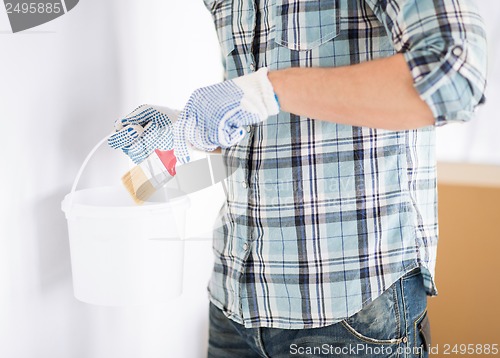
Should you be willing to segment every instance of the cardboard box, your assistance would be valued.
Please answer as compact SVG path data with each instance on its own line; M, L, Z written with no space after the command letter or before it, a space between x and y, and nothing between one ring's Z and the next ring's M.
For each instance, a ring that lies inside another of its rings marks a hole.
M436 273L439 296L429 299L429 314L433 337L432 346L439 345L439 356L444 356L445 345L464 344L473 344L477 345L494 344L500 349L500 166L439 163L438 168L438 204L440 232Z

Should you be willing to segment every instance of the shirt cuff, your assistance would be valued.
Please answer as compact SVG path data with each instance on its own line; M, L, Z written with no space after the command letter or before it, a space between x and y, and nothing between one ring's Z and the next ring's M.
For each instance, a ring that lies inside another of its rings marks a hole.
M456 43L450 47L443 57L438 54L429 50L415 50L402 53L409 67L414 80L414 86L422 99L427 103L431 110L438 126L451 122L464 122L471 119L478 104L484 103L484 99L481 78L476 76L477 72L468 62L468 50L465 43Z

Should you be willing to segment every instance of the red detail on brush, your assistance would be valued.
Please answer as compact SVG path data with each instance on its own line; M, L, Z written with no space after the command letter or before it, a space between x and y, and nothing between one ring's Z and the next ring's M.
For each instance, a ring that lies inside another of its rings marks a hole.
M173 149L171 150L163 151L156 149L155 152L169 173L172 177L176 175L176 171L175 168L177 160L174 154L174 150Z

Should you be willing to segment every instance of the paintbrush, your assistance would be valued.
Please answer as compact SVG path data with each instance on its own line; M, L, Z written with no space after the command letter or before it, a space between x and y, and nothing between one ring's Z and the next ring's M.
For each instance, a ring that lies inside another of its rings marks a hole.
M174 150L163 151L156 149L151 155L139 164L123 175L122 182L126 189L137 204L142 204L169 181L174 177L176 173L175 168L177 160L174 154Z

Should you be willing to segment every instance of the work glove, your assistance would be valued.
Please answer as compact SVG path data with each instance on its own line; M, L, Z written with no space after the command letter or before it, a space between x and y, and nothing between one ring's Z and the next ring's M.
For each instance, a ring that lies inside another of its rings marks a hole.
M115 149L120 149L131 158L134 163L139 164L151 154L155 149L164 150L169 150L173 149L174 142L173 135L173 124L177 119L179 111L168 108L150 105L141 105L131 113L124 117L115 121L115 127L116 133L111 136L108 140L108 145Z
M213 85L195 90L189 99L174 125L174 152L179 162L184 163L190 161L189 143L200 150L211 151L218 147L227 148L239 142L245 136L244 126L252 125L264 121L270 116L279 113L279 105L271 83L267 76L268 68L261 68L257 72Z

